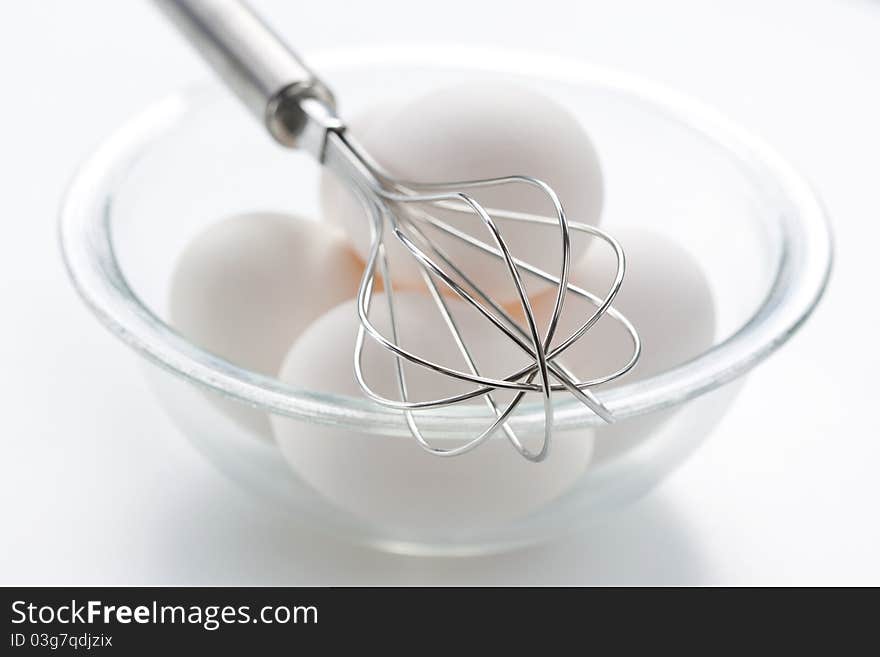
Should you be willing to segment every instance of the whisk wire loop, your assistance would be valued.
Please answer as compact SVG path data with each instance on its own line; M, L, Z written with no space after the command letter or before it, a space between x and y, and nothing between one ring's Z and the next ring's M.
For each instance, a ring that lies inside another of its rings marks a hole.
M354 357L356 379L366 395L375 402L402 411L410 432L422 448L438 456L455 456L471 451L500 430L523 458L539 462L548 456L552 440L553 412L552 393L565 389L608 423L614 418L589 389L623 375L635 365L642 347L633 325L611 305L621 286L625 270L625 258L621 246L607 233L587 224L568 221L558 196L544 181L526 176L426 184L396 180L343 133L330 133L325 164L353 183L369 214L372 245L358 295L359 326ZM387 252L383 243L386 227L417 264L424 283L467 369L461 370L438 363L403 348ZM437 283L450 290L529 356L529 364L500 379L482 374ZM581 381L558 358L606 314L621 324L632 340L631 358L615 372ZM424 225L502 262L510 275L525 322L525 328L475 282L444 249L424 233ZM478 435L455 447L432 446L419 427L416 412L466 402L482 396L493 418L488 427ZM604 241L614 252L617 262L615 277L603 298L569 282L572 229ZM556 276L512 255L495 218L559 228L561 248L560 271ZM485 207L466 191L512 184L530 185L541 191L553 206L555 218ZM479 387L458 394L431 400L411 400L404 361ZM392 353L399 399L391 399L374 391L364 371L363 354L366 337ZM544 433L539 450L527 449L508 421L527 393L541 393L545 414ZM555 285L554 306L542 337L522 278L523 273ZM596 308L568 337L553 346L567 293L573 293ZM429 208L469 214L479 219L491 237L488 243L450 224L431 212ZM384 282L390 335L385 335L371 321L371 306L377 273ZM502 411L492 393L498 390L513 390L514 395Z

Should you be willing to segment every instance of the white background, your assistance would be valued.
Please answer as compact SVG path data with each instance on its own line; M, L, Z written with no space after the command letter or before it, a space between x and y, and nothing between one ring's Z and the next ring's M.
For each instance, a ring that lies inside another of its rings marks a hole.
M489 2L446 0L442 3L255 1L256 6L304 53L327 46L397 42L493 43L576 55L589 61L656 78L722 109L773 143L815 183L831 211L837 235L837 261L829 291L818 313L792 342L756 371L720 428L686 464L647 498L589 536L496 557L444 560L395 557L334 542L294 527L213 471L168 422L141 381L134 357L86 312L65 280L54 235L60 192L82 158L108 133L147 102L208 73L145 0L3 1L0 5L0 368L0 514L0 584L386 584L414 583L647 584L880 584L880 432L878 428L878 253L880 213L880 3L866 0L593 1Z

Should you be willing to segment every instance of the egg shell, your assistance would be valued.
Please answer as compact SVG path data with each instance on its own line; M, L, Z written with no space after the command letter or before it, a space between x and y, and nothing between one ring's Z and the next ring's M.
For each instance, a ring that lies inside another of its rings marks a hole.
M613 305L631 321L639 334L642 344L641 357L632 371L604 387L624 384L655 375L692 359L711 346L715 335L716 318L714 301L709 283L699 264L689 252L666 235L653 231L626 229L612 231L625 251L627 267L623 283ZM632 347L628 332L617 322L606 314L586 334L558 358L583 380L607 374L623 366L630 358ZM673 411L662 411L604 426L596 430L596 460L612 458L644 440L672 415ZM571 282L601 297L605 295L616 273L617 261L612 250L606 245L597 245L571 269ZM587 319L595 307L569 293L554 343L559 344ZM546 291L532 302L533 310L541 326L546 327L553 309L554 295Z
M294 472L334 505L369 522L409 529L464 531L506 521L529 513L567 490L587 468L592 451L592 432L584 431L562 435L554 442L548 460L536 465L522 458L500 431L473 451L447 459L425 452L411 436L376 436L328 426L308 425L285 417L271 416L276 439ZM353 375L353 351L358 322L354 302L346 302L326 314L305 331L289 352L278 378L286 383L309 390L364 397ZM430 299L417 293L394 294L402 346L441 363L465 370L464 364ZM451 309L482 373L493 377L510 369L510 356L515 350L482 325L486 322L469 313L462 302L449 301ZM363 365L369 382L379 393L398 399L391 354L368 341ZM412 366L407 368L407 382L414 399L429 399L460 392L473 387ZM373 321L382 332L389 331L384 294L375 297ZM434 435L433 444L448 447L461 442ZM535 436L521 436L529 444ZM491 420L486 410L486 427Z
M397 177L405 180L428 183L520 175L534 176L549 184L560 198L568 219L595 225L599 223L603 198L602 175L595 147L576 117L556 102L524 86L509 81L481 80L435 90L417 99L354 118L350 129L371 157ZM559 273L563 243L558 226L539 226L498 218L498 225L513 255L555 274ZM504 303L517 296L505 264L437 231L428 230L429 237L447 251L455 262L496 299ZM366 259L370 247L369 221L360 203L329 171L322 177L321 194L322 212L329 221L342 227L351 237L360 255ZM555 216L553 204L543 193L525 184L466 191L486 207ZM411 254L389 233L385 237L395 285L421 287L417 264ZM432 208L430 213L494 247L495 243L481 220L475 213L456 213ZM572 260L577 260L585 251L590 240L579 233L572 233ZM530 278L529 291L534 294L547 285Z
M356 294L363 267L339 230L331 226L288 215L268 212L256 212L231 217L212 224L197 235L181 254L172 277L169 304L170 323L180 333L195 344L237 365L266 375L275 376L290 345L311 322L331 307ZM247 429L264 439L271 440L271 432L266 414L233 400L210 394L217 407Z

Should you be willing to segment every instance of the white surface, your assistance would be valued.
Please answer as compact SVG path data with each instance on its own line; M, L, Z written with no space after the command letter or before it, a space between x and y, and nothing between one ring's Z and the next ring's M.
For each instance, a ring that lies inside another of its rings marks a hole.
M125 583L283 584L520 583L880 584L880 527L878 521L880 443L876 410L878 359L876 299L880 153L880 4L866 0L787 0L543 2L538 11L451 0L417 26L420 41L500 42L508 46L555 50L662 80L710 102L763 135L813 179L833 215L837 236L837 264L828 295L818 313L795 339L754 374L728 417L692 459L655 492L602 530L555 545L489 558L458 560L403 559L335 543L290 526L209 468L158 411L128 350L104 331L79 303L65 279L55 240L55 217L63 185L92 146L140 106L204 72L202 66L145 2L43 1L0 4L0 76L4 87L0 126L0 206L5 234L0 243L0 389L5 453L0 461L0 584ZM366 3L298 3L256 2L303 52L335 44L398 42L420 18L385 1ZM381 24L378 17L401 21L398 25Z

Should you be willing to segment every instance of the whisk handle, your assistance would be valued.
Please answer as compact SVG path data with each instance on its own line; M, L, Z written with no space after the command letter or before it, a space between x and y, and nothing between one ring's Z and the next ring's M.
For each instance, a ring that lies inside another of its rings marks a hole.
M227 84L266 127L275 139L285 146L302 147L312 151L320 158L327 129L335 127L334 99L332 93L266 23L261 20L245 3L238 0L152 0L177 26Z

